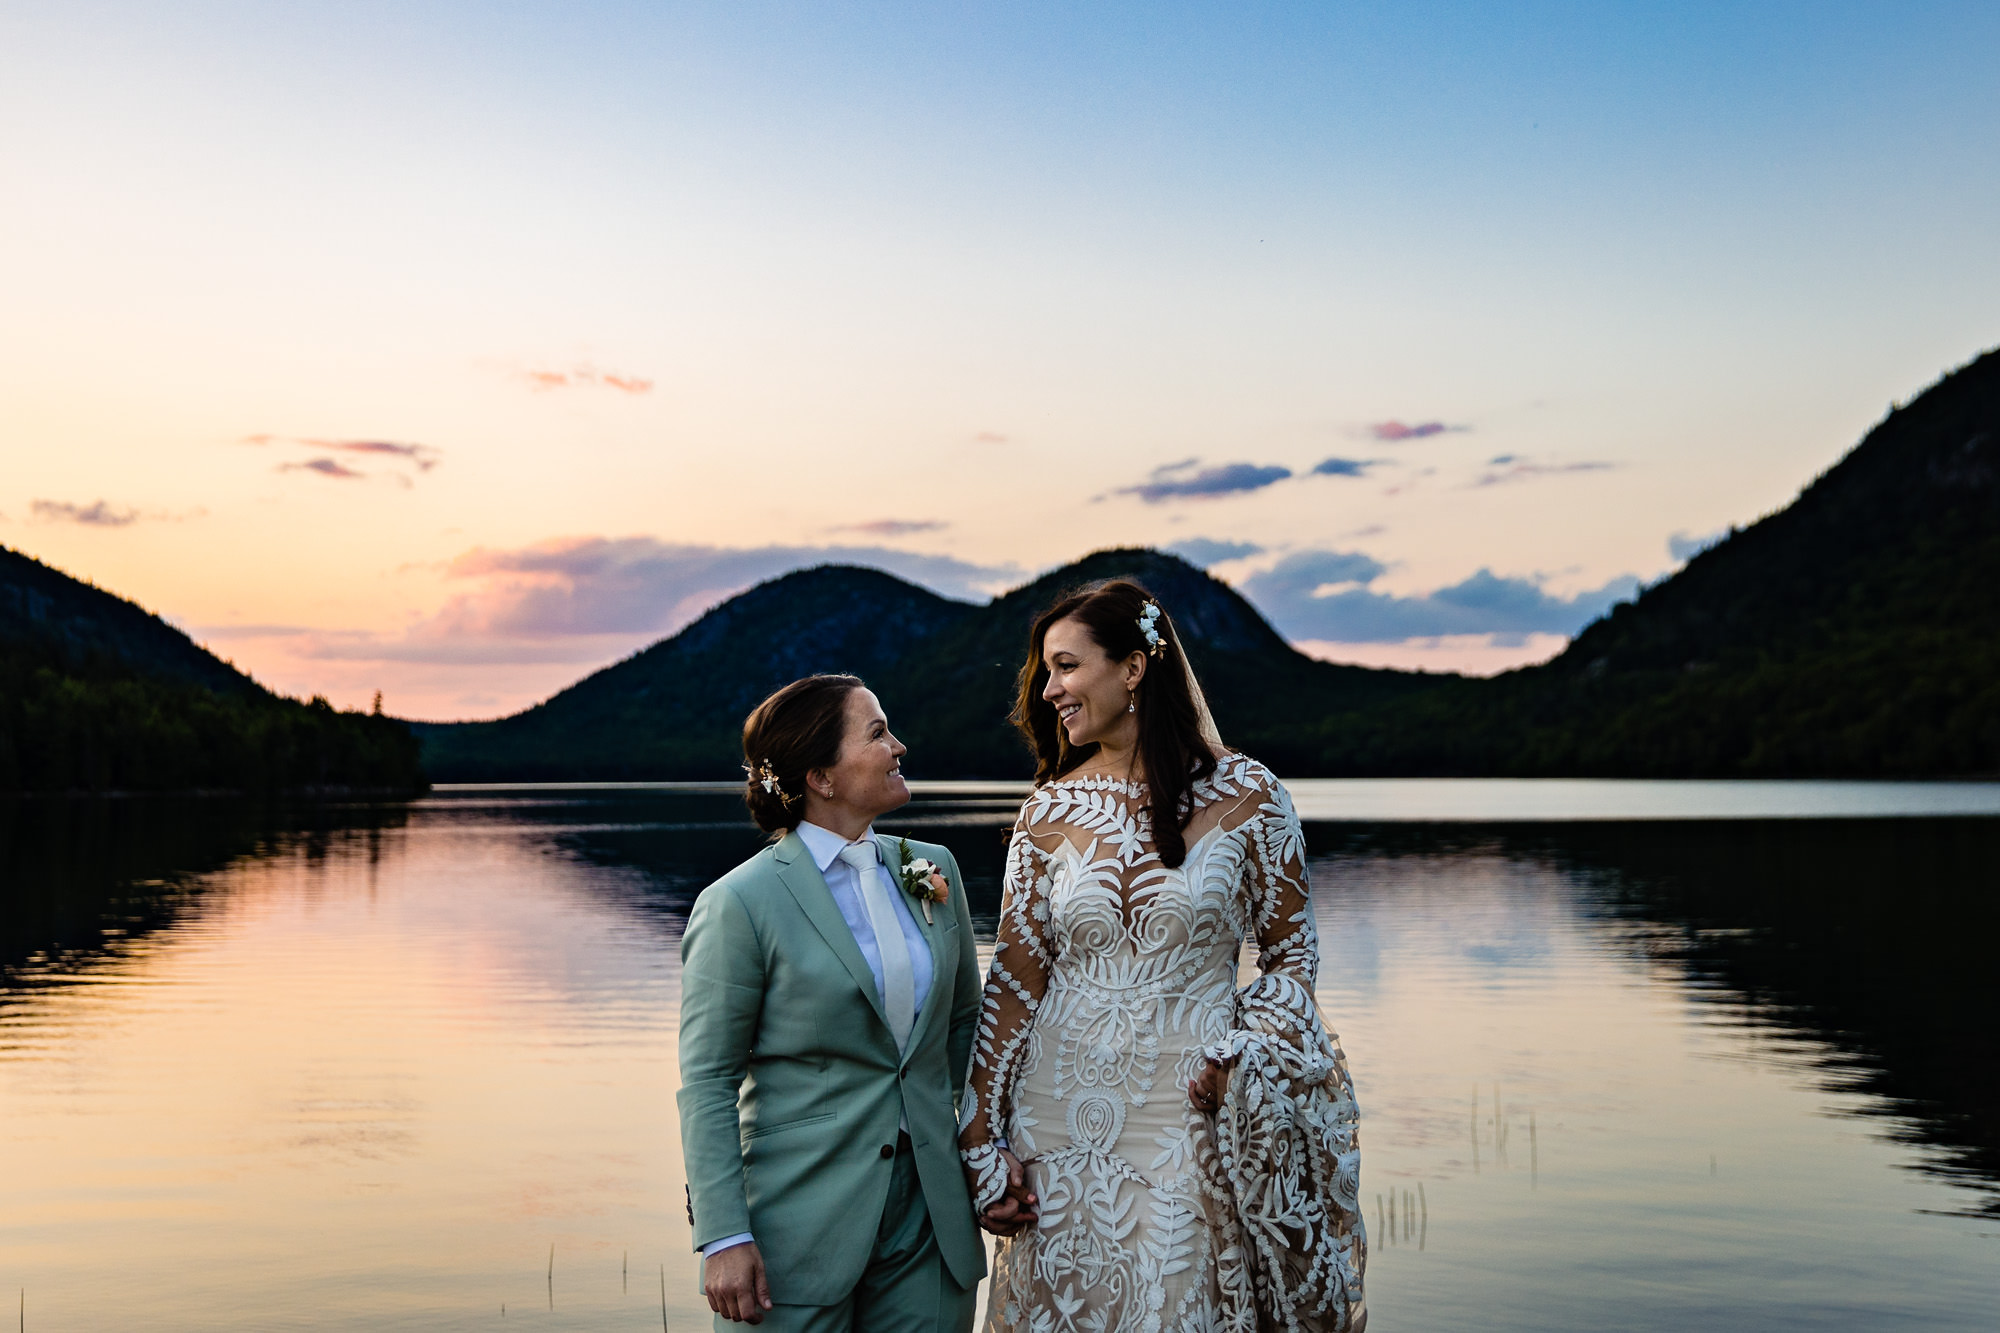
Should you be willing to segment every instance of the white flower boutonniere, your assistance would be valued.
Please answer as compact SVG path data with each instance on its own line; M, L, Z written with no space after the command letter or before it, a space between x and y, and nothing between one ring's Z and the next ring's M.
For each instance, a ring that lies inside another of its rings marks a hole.
M948 897L948 880L940 868L930 860L914 856L907 839L899 839L899 879L904 890L921 903L926 923L933 924L932 903L945 903Z

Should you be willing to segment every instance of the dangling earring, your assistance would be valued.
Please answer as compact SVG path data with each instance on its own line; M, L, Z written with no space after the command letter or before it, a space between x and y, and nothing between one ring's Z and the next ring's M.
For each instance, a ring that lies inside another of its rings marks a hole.
M1136 692L1128 689L1128 714L1136 714Z

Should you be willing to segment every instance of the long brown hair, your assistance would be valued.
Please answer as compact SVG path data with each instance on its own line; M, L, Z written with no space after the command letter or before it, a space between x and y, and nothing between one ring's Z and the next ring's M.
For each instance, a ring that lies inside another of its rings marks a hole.
M865 684L853 675L820 674L798 679L768 696L747 716L743 729L744 765L747 775L744 797L755 823L773 835L791 831L803 820L807 773L813 769L830 767L838 762L844 739L848 696Z
M1162 642L1133 697L1138 728L1138 752L1145 771L1153 836L1162 864L1178 868L1186 857L1185 830L1192 817L1191 788L1213 771L1222 745L1172 619L1163 609L1154 626ZM1011 719L1036 752L1038 786L1073 770L1097 753L1096 743L1071 748L1052 704L1041 697L1049 676L1042 656L1047 630L1059 620L1074 618L1115 662L1134 652L1152 653L1140 623L1148 605L1159 605L1146 587L1130 579L1112 579L1068 591L1033 623L1028 654L1019 674L1017 699Z

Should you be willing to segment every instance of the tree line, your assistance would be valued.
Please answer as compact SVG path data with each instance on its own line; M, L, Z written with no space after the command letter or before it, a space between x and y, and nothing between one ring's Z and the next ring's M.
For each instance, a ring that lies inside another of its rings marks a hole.
M411 791L423 786L418 743L405 724L391 717L334 709L323 697L305 703L259 690L223 693L189 683L146 677L115 661L74 662L35 644L0 645L0 792L182 790L276 791L333 788Z

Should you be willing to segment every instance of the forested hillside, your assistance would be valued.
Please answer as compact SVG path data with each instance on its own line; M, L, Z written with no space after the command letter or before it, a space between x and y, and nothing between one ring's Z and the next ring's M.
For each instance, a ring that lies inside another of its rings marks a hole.
M272 790L334 788L410 791L423 786L416 741L406 724L392 718L334 710L322 699L307 703L274 695L144 609L5 548L0 548L0 791Z
M980 607L951 602L877 571L832 566L789 575L743 593L675 636L517 716L492 723L421 728L440 778L723 778L736 770L741 717L765 692L806 671L856 671L877 686L921 776L1021 777L1029 770L1025 751L1004 723L1030 620L1065 587L1122 573L1142 578L1178 617L1226 738L1293 775L1907 776L2000 773L2000 353L1988 353L1894 412L1788 507L1730 536L1582 633L1555 661L1488 680L1333 666L1300 656L1234 590L1174 557L1150 550L1101 551Z
M1892 413L1786 508L1732 535L1585 631L1553 662L1485 681L1466 681L1370 714L1322 719L1313 729L1324 773L1682 776L1923 776L2000 773L2000 352L1984 354Z
M1294 772L1317 758L1297 745L1299 723L1362 709L1436 686L1442 677L1329 665L1292 649L1233 589L1174 556L1148 549L1099 552L980 607L951 601L879 571L834 565L796 572L753 588L721 605L678 634L593 675L522 714L486 724L419 724L427 770L438 780L727 779L739 765L742 719L760 698L791 679L819 670L861 674L881 695L897 733L911 748L907 771L925 777L1025 777L1033 771L1028 752L1007 722L1029 625L1062 588L1115 575L1139 576L1173 610L1226 736Z
M915 753L936 754L942 775L1028 777L1033 767L1022 741L1006 722L1033 619L1070 587L1113 577L1133 577L1147 586L1173 614L1224 738L1288 773L1312 773L1321 759L1301 724L1363 714L1400 700L1413 699L1457 677L1329 664L1296 652L1235 589L1176 556L1155 550L1127 548L1097 552L1012 591L961 620L885 678L886 697L895 699L903 733Z
M799 571L758 586L713 609L678 634L598 672L520 714L489 723L415 724L423 740L426 769L437 781L726 779L738 771L742 722L749 709L779 684L816 671L848 671L879 682L903 659L928 655L928 643L976 608L951 601L877 570L832 566Z

